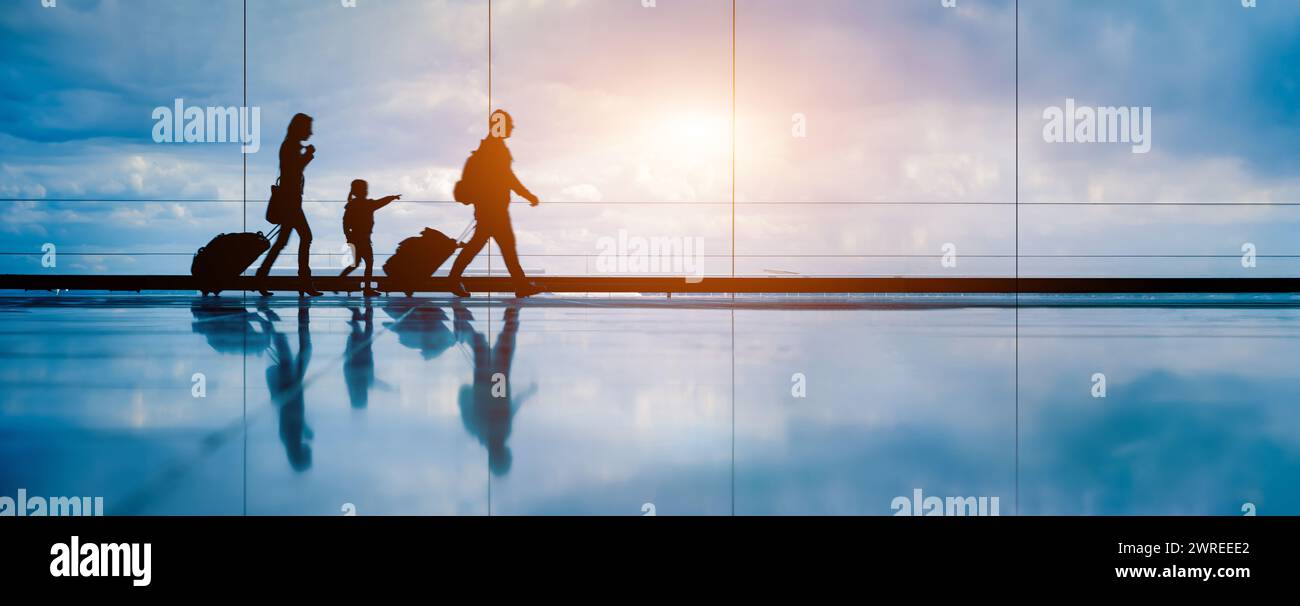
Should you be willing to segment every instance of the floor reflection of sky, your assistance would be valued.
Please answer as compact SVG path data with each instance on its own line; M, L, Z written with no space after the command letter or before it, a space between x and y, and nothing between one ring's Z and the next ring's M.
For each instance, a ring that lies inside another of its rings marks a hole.
M1292 307L1053 307L961 306L903 298L790 301L539 299L520 306L475 299L461 306L439 299L322 300L303 308L289 296L260 304L253 298L11 296L0 300L0 385L0 495L104 496L107 514L340 514L351 503L359 514L639 514L648 502L658 514L890 514L898 496L998 497L1002 514L1237 514L1249 502L1262 514L1300 514L1300 436L1300 376L1290 368L1300 349L1300 310ZM1095 373L1106 374L1106 398L1092 397ZM201 373L207 397L194 398L195 373Z

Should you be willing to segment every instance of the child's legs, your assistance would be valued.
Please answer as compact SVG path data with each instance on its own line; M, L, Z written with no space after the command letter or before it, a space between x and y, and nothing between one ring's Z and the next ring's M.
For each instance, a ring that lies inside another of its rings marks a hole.
M342 277L348 276L348 275L359 267L361 263L360 250L361 252L361 244L349 239L346 244L351 248L351 261L349 265L344 268L340 275Z
M366 286L369 286L373 273L373 243L368 240L355 244L355 264L365 263L365 270L364 275L366 282Z

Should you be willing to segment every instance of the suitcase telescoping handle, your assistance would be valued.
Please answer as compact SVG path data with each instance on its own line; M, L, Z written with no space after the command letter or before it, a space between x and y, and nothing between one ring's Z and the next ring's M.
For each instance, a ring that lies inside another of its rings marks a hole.
M456 239L458 248L463 247L467 242L467 237L476 226L477 219L471 221Z
M277 225L268 232L265 236L267 240L274 240L281 229L281 225Z

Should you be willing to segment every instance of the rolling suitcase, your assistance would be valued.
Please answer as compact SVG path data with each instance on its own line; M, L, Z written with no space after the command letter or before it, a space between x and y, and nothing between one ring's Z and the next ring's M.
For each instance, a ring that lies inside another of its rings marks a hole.
M220 234L195 253L191 267L191 273L203 295L211 294L216 295L229 286L232 279L240 275L270 247L270 238L275 237L278 227L265 236L261 232L251 233L236 233Z
M419 236L408 238L400 242L395 253L383 265L384 273L390 278L387 282L388 292L401 291L409 297L414 295L413 285L415 281L431 277L461 245L460 242L473 226L472 222L462 234L460 239L452 239L441 232L431 228L425 228Z

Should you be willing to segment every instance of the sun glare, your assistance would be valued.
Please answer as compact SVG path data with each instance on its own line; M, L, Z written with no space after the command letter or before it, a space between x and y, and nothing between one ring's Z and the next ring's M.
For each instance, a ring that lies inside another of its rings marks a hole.
M683 163L710 163L726 157L730 148L731 132L730 118L727 114L687 110L658 115L647 122L647 139L655 151Z

